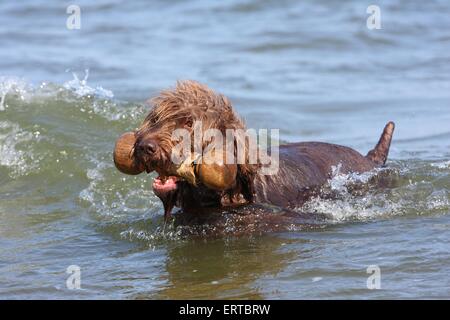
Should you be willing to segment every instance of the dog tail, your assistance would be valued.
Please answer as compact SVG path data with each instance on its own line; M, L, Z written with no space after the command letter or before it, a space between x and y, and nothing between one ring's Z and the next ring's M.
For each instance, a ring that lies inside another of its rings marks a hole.
M366 157L380 166L384 165L387 159L394 130L395 126L394 122L390 121L386 125L380 138L375 148L368 152Z

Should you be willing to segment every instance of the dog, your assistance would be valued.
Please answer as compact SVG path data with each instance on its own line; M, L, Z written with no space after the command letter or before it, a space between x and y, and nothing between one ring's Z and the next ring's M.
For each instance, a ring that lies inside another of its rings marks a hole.
M175 88L163 91L149 102L152 108L135 134L134 152L137 160L148 173L155 171L160 175L153 181L153 192L163 201L165 220L170 220L172 209L176 206L181 208L180 217L194 217L196 223L204 221L211 213L226 208L242 216L260 210L262 205L281 208L283 212L288 212L301 206L314 195L320 195L321 187L332 177L332 167L340 167L340 173L362 173L385 165L388 155L395 126L393 122L387 123L376 146L365 156L348 147L321 142L302 142L279 145L279 171L274 175L261 174L261 164L244 162L226 168L235 171L231 182L223 188L214 188L198 179L195 184L173 173L171 156L175 143L171 134L177 129L184 129L192 133L194 123L200 121L203 129L212 128L225 134L227 129L246 130L245 122L235 112L229 99L213 91L205 85L195 81L179 81ZM244 157L248 161L249 151L247 142L241 143L245 150ZM199 173L193 163L194 175Z

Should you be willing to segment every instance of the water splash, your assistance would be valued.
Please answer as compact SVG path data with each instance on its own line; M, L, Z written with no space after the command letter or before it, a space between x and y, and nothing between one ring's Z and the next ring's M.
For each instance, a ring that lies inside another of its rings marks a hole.
M355 173L342 174L340 165L332 168L332 177L322 189L322 196L310 199L304 206L298 209L308 212L324 214L328 215L331 222L339 222L357 220L366 220L389 215L394 215L398 210L398 205L389 201L382 196L380 197L369 190L371 179L375 179L382 169L376 169L361 174Z
M63 88L74 94L76 98L81 98L89 100L87 105L80 108L81 112L93 112L98 115L102 116L107 119L113 121L125 120L129 119L136 120L144 113L144 105L135 104L130 107L124 108L123 104L117 101L112 100L114 96L113 92L100 86L96 86L95 88L89 86L87 82L89 75L89 69L86 69L84 77L81 81L75 72L72 71L73 79L68 81L63 84Z
M28 87L27 83L24 81L14 77L6 77L2 76L0 79L0 111L4 111L8 106L5 101L6 101L6 95L9 94L19 97L20 100L25 100L26 95Z
M31 172L39 167L40 158L35 155L31 149L27 148L26 151L21 149L19 145L25 145L29 146L32 142L40 141L40 131L31 132L21 129L19 124L8 121L0 121L0 165L5 166L10 168L9 176L13 178L20 176L28 175Z
M87 169L86 175L90 182L88 186L80 192L79 199L86 204L91 212L99 216L108 218L117 221L130 221L134 219L139 219L150 216L148 210L153 203L151 200L153 195L149 186L145 186L142 182L143 177L127 177L121 176L118 182L116 177L121 175L115 168L108 153L97 158L91 157L88 161L95 166ZM92 152L87 153L92 155Z
M448 214L450 210L450 193L446 185L441 182L445 178L441 170L446 168L448 161L432 163L421 161L417 162L409 161L403 161L396 163L392 163L390 169L377 169L361 174L341 174L339 168L335 168L334 175L322 189L323 197L315 197L308 201L300 210L308 212L319 213L328 215L331 222L364 221L408 215ZM450 176L449 171L445 176Z
M91 96L95 96L99 98L105 98L112 99L114 96L113 92L104 88L100 86L93 88L87 85L87 81L89 76L89 69L85 69L85 73L84 77L81 81L78 76L75 72L72 71L73 79L66 82L62 85L65 89L70 90L78 96L81 97L87 96L87 97Z
M156 226L156 224L152 225L149 223L146 227L142 226L138 226L136 227L132 226L125 230L119 233L122 239L134 242L142 242L151 246L157 245L161 242L172 241L179 241L185 239L186 237L183 233L183 228L181 227L175 228L171 225L163 226L162 221L158 221L159 225Z
M332 191L343 193L349 193L348 187L353 186L357 184L366 184L375 176L380 172L380 169L374 169L371 171L363 173L354 173L342 174L341 172L342 168L342 164L338 164L337 166L332 166L332 171L331 175L332 177L329 181L329 186Z
M435 163L432 163L431 166L441 169L450 169L450 160L448 161L443 161Z

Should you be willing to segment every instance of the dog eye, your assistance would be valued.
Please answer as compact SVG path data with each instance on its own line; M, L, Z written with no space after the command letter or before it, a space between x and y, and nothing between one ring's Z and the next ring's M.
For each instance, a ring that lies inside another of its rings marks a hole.
M191 120L193 119L189 119L185 122L184 126L188 128L192 128L193 121Z

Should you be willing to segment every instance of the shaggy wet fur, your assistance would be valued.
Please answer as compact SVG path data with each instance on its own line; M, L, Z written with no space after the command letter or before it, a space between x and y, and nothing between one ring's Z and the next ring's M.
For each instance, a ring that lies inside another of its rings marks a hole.
M175 142L171 140L172 132L178 128L192 129L194 121L201 121L203 131L212 128L220 130L225 137L225 129L246 129L244 122L234 111L230 102L225 96L216 93L204 85L194 81L178 82L175 89L162 91L158 96L147 102L153 107L136 133L136 145L145 144L148 140L156 141L159 147L157 153L149 157L136 146L136 155L145 165L149 172L155 170L161 175L167 171L170 165L170 155ZM241 195L248 201L252 201L254 196L253 183L254 177L257 171L257 165L248 164L248 153L246 151L246 164L238 165L238 171L236 183L233 189L226 191L227 196L236 199ZM225 193L210 192L200 185L193 189L180 183L181 187L180 193L185 195L180 198L182 208L191 207L191 202L196 202L200 198L204 198L200 203L209 202L208 198L221 198ZM238 141L238 143L247 147L247 141ZM206 147L209 141L205 141L202 147Z
M193 185L185 181L177 181L177 190L160 197L164 204L177 205L182 209L183 215L179 215L178 221L182 224L193 224L212 223L209 218L215 212L225 209L241 217L262 209L255 209L254 205L279 208L280 216L288 216L312 196L320 194L321 187L330 179L333 167L339 167L342 174L353 172L362 173L385 164L395 124L390 122L386 126L377 146L365 156L347 147L319 142L307 142L287 144L280 146L280 161L279 170L276 175L260 175L260 166L247 164L238 165L238 171L235 183L229 190L219 191L209 189L201 184ZM245 129L245 124L234 111L230 101L222 95L195 81L178 82L176 88L164 91L150 101L152 108L136 134L136 156L145 166L148 172L156 171L161 175L165 175L170 165L170 156L174 143L170 138L174 129L179 128L191 129L194 122L201 119L204 130L211 128L219 129L225 136L225 129ZM149 144L157 149L149 155L142 146ZM245 141L236 141L247 146Z

